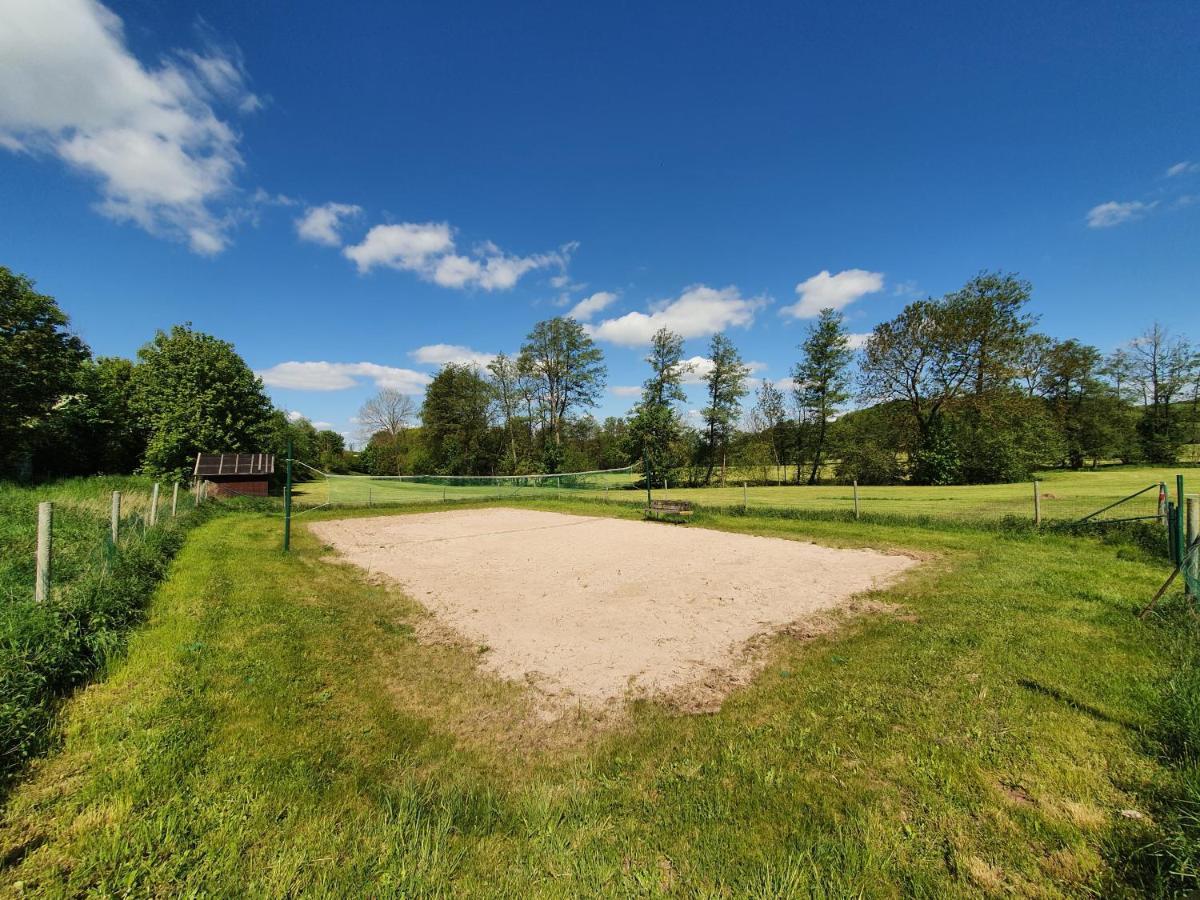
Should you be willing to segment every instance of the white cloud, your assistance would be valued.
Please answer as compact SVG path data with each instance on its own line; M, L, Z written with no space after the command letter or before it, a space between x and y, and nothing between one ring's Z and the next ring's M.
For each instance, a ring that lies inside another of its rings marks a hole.
M256 373L268 386L301 390L332 391L347 389L359 385L358 378L363 377L371 379L377 387L388 387L410 394L419 394L432 379L428 374L408 369L392 367L368 362L352 363L334 363L321 361L305 362L290 361L281 363Z
M697 355L683 361L682 365L684 370L681 380L683 384L702 384L712 371L714 367L712 359ZM765 370L768 366L763 362L752 361L745 364L751 373Z
M319 430L334 430L334 426L333 423L322 421L312 422L313 427Z
M1166 177L1173 177L1186 174L1200 172L1200 162L1183 161L1169 167L1166 171Z
M364 274L378 266L412 272L424 279L449 288L478 287L486 291L512 289L523 275L537 269L556 267L564 271L577 244L571 242L554 252L521 257L507 254L491 241L482 242L470 256L457 252L452 226L444 223L405 223L373 226L360 244L344 247L343 254L357 265L359 272Z
M1088 227L1095 229L1111 227L1139 219L1145 215L1157 205L1157 201L1149 203L1138 201L1119 202L1114 200L1098 205L1089 210L1086 220Z
M586 327L593 337L625 346L637 346L649 343L653 334L662 327L680 334L685 339L704 336L735 326L747 326L751 324L758 309L766 303L765 297L743 298L736 287L732 286L717 290L701 284L689 287L677 298L653 304L649 313L633 312Z
M617 295L611 292L599 291L581 300L569 311L567 315L581 322L590 321L595 314L605 309L617 300Z
M848 344L850 348L855 350L863 348L873 333L869 332L864 333L850 333L847 335L848 339Z
M495 354L486 353L463 346L443 343L423 346L409 353L410 358L419 363L434 365L444 365L450 363L461 365L473 365L484 369L495 358Z
M780 313L795 318L815 318L825 308L840 310L864 296L881 291L884 285L884 277L882 273L850 268L833 275L827 269L797 284L794 290L799 298L796 303L782 308Z
M432 257L450 251L454 246L450 226L446 223L402 223L391 225L379 225L371 228L362 242L345 248L343 254L356 264L360 273L365 273L377 266L385 266L401 270L420 271L428 267Z
M262 104L247 88L241 63L234 53L214 47L175 54L154 68L147 68L127 49L121 20L97 0L6 0L0 7L0 145L9 150L53 155L82 172L98 178L102 197L96 209L117 221L131 221L152 234L186 241L194 252L211 256L228 245L228 230L238 216L217 213L213 206L233 190L233 177L242 162L234 129L219 117L214 107L223 104L247 111Z
M301 239L328 246L335 247L342 245L339 231L344 219L361 214L361 207L351 204L331 202L318 206L308 207L303 215L295 220L296 231Z
M609 390L613 395L622 397L639 396L642 391L642 387L638 386L612 386Z
M790 392L795 390L797 385L796 381L791 377L785 377L774 381L773 384L776 389L785 392Z

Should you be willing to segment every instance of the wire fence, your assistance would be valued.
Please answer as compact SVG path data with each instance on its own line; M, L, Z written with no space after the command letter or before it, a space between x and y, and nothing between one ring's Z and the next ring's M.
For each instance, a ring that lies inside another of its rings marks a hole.
M1012 484L922 487L902 485L882 486L727 483L724 487L686 487L653 485L652 498L689 502L699 509L756 509L869 519L884 518L971 524L999 523L1013 520L1045 525L1078 523L1099 525L1113 522L1163 520L1165 500L1175 490L1175 474L1144 469L1072 473L1050 473L1038 481ZM646 485L640 473L621 470L615 473L580 473L570 476L530 476L526 478L468 478L437 476L390 478L359 476L328 476L295 485L293 496L296 511L328 506L367 507L437 502L571 498L645 505Z
M31 595L43 602L61 595L83 577L110 569L117 554L132 542L143 540L151 528L170 527L172 521L186 514L195 504L185 485L163 491L160 485L140 484L131 479L75 479L40 489L7 487L0 491L0 534L6 549L0 568L0 600L22 600Z

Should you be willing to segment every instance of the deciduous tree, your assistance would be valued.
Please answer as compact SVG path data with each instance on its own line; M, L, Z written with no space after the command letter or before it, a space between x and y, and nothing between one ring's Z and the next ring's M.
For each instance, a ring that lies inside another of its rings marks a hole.
M741 399L749 392L745 384L750 372L732 342L722 333L713 334L709 348L711 367L704 377L708 401L703 410L707 464L705 484L711 483L712 475L718 456L722 461L722 482L724 482L725 460L728 445L741 413Z

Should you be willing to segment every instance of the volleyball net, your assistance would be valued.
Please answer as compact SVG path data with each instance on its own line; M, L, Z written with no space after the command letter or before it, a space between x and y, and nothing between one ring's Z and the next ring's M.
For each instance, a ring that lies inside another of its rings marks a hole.
M458 500L550 497L573 494L601 497L633 488L637 477L632 466L622 468L582 472L504 476L467 476L433 475L379 476L325 474L326 504L342 506L366 506Z

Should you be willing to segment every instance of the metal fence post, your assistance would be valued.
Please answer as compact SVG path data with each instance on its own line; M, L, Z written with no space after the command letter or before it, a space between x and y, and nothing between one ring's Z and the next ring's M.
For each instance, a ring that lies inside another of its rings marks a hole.
M38 523L36 557L35 602L45 602L48 598L50 593L52 550L51 545L53 502L45 501L38 504Z
M1200 535L1200 495L1187 495L1186 500L1186 527L1184 547L1190 549ZM1185 580L1185 584L1190 584L1190 580L1194 580L1197 575L1196 568L1200 559L1200 551L1192 554L1192 558L1188 560L1185 549L1185 555L1181 562L1187 569Z
M1035 479L1033 483L1034 517L1034 522L1035 526L1040 526L1042 521L1040 499L1040 481Z
M649 464L648 453L644 452L643 457L643 466L646 485L647 513L652 507L651 470Z
M1175 508L1175 544L1175 560L1178 565L1182 565L1184 560L1185 552L1187 545L1185 541L1185 522L1184 481L1182 474L1177 474L1176 484L1177 490L1177 500Z
M289 436L287 448L286 472L284 506L284 526L283 549L285 553L290 551L290 537L292 494L292 465L293 445L292 440Z
M111 536L114 547L118 545L119 538L121 503L121 491L113 491L111 505Z

